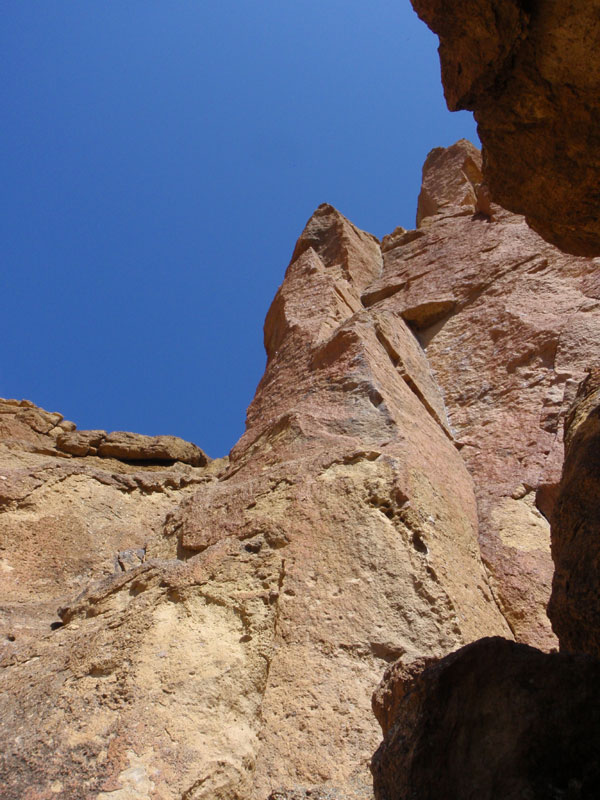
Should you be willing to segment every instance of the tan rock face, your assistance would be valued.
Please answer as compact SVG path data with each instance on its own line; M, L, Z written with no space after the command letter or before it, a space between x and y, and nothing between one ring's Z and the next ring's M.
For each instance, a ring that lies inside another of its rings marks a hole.
M442 399L420 345L397 311L363 308L360 296L381 273L383 262L377 240L360 231L329 206L321 206L308 223L265 323L268 368L248 411L247 428L222 474L181 465L204 482L160 523L148 531L143 562L135 563L136 553L121 553L117 572L96 571L76 600L62 603L59 626L28 647L14 648L4 664L6 692L0 721L9 798L21 797L26 789L42 795L59 786L64 797L81 797L81 786L93 798L144 797L264 800L270 795L370 798L368 763L379 738L368 699L386 664L400 655L442 655L485 632L511 635L490 591L477 546L477 515L472 480L451 437ZM95 431L80 446L103 447ZM34 710L39 722L34 733L25 722ZM105 465L106 460L85 455L84 464ZM128 549L134 551L140 540L131 538ZM115 461L124 472L135 468Z
M550 3L526 3L515 0L471 0L450 4L435 0L412 0L413 8L440 38L440 58L446 99L450 110L467 109L474 111L484 149L484 173L495 201L515 212L526 215L528 223L545 238L567 252L591 256L600 254L600 217L597 188L600 169L597 98L600 90L600 61L595 57L600 43L600 25L596 4L580 0Z
M74 431L75 425L30 403L0 400L0 570L3 578L0 602L0 646L7 657L25 642L47 633L51 624L59 624L57 608L85 588L92 579L118 572L144 560L146 543L161 530L166 516L194 486L210 480L211 469L195 469L183 463L176 463L170 468L149 465L142 468L108 458L69 458L59 446L64 437L80 437L80 441L95 441L106 436L105 432Z
M548 612L560 643L561 651L587 653L600 659L600 604L598 594L600 571L600 543L599 539L600 513L598 506L598 486L600 470L600 369L594 368L584 380L566 420L565 464L552 523L552 552L555 568L551 599Z
M248 430L233 451L225 478L182 505L172 524L186 552L198 550L205 559L222 541L239 542L259 566L265 556L282 560L277 586L266 583L264 591L274 621L268 644L269 668L264 684L251 796L266 797L278 787L289 793L325 785L329 791L368 797L371 791L365 769L376 733L369 724L365 690L385 663L401 652L445 652L456 639L470 640L489 627L508 630L491 599L476 548L472 484L448 435L443 406L420 347L397 314L364 312L358 295L382 269L379 248L373 238L357 230L330 207L321 207L309 222L265 323L268 367L248 413ZM265 650L265 639L252 631L247 651Z
M498 638L484 638L435 663L422 660L413 663L399 661L388 669L373 699L373 707L382 727L385 739L372 760L376 800L407 800L411 797L495 800L562 797L596 798L600 790L600 699L596 688L600 675L600 662L579 656L543 652Z
M206 455L194 444L173 436L148 436L126 432L115 432L108 434L100 429L91 431L75 431L62 433L57 438L57 447L62 451L75 456L97 455L101 457L113 458L129 462L139 462L168 463L179 462L197 466L206 466L208 462Z
M566 256L531 231L522 218L492 205L492 216L464 214L464 190L462 160L473 157L471 148L459 143L448 150L448 158L434 151L443 174L424 174L427 185L456 188L455 201L449 193L440 214L424 217L421 228L384 247L384 271L362 297L370 309L397 313L409 322L421 343L443 393L451 427L462 456L475 481L478 503L480 544L500 605L518 640L546 649L557 646L546 615L553 570L549 547L549 520L556 494L562 466L562 421L600 339L600 306L596 279L598 267L594 260ZM458 169L457 180L447 172Z
M373 796L368 764L379 738L368 700L387 663L442 656L485 634L511 636L549 648L556 644L545 615L551 576L548 522L560 477L562 419L599 339L600 297L593 261L564 256L534 234L521 219L490 203L480 182L479 156L471 144L462 142L427 159L418 230L397 229L381 244L327 205L318 208L303 232L265 322L266 370L247 414L247 430L226 461L193 467L198 450L173 438L82 430L30 404L0 403L0 488L4 619L0 729L0 770L7 800L42 798L245 800L318 797L337 800L366 800Z

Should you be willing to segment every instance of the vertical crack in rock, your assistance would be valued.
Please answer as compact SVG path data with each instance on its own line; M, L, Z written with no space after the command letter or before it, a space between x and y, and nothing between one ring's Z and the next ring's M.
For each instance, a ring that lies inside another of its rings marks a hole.
M487 217L478 216L476 191L469 194L463 164L478 157L471 144L459 142L446 150L438 148L425 164L423 181L431 200L427 213L422 215L419 239L403 234L384 241L384 271L362 295L371 313L388 312L418 320L417 334L442 392L455 442L474 480L478 506L480 547L499 605L517 639L550 651L557 643L546 614L553 569L549 546L549 526L563 459L560 422L587 365L596 359L600 320L593 279L598 267L593 260L564 255L530 230L524 220L491 203ZM537 497L542 517L528 501ZM447 314L436 321L436 312Z
M396 230L382 245L329 206L320 206L305 227L264 324L267 365L247 414L246 431L227 459L206 463L196 447L168 438L76 431L73 425L28 403L0 402L0 504L3 535L2 675L0 771L7 800L49 794L117 799L128 793L194 800L266 800L270 795L370 800L372 792L368 763L380 737L367 700L391 660L440 657L484 635L514 637L549 648L555 645L545 614L551 572L548 525L534 504L561 468L555 433L569 392L597 347L600 314L590 260L564 256L542 241L520 219L490 202L480 183L478 152L471 144L460 142L428 159L418 231ZM547 516L554 498L546 491Z

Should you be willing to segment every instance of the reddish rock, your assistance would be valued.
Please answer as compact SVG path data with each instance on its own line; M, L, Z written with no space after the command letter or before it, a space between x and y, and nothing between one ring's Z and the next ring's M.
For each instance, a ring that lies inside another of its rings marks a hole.
M3 569L10 578L3 610L20 636L5 641L0 718L0 753L7 800L56 794L78 799L82 785L97 800L127 797L264 800L270 795L370 800L368 764L379 737L366 702L385 665L397 659L439 658L484 634L512 635L551 648L555 643L545 615L551 573L548 524L536 505L550 515L562 464L561 421L598 341L600 290L592 261L564 256L533 233L521 219L488 202L474 146L462 141L446 151L436 151L426 164L418 230L396 229L381 245L328 205L320 206L307 224L265 322L266 370L247 415L247 428L227 462L194 468L163 438L75 431L41 414L18 415L33 405L0 407L10 438L0 443L2 522L7 532ZM49 605L62 610L50 631Z
M600 794L600 696L596 688L600 679L600 662L581 656L542 653L536 649L498 638L484 638L438 661L397 662L386 671L383 681L373 697L373 707L385 737L372 762L376 800L437 800L442 797L457 800L507 800L565 798L594 799Z
M565 421L565 464L552 522L552 554L555 566L552 594L548 610L553 628L559 638L561 651L585 653L600 657L600 510L598 502L600 483L600 369L594 368L582 383L575 401Z
M180 463L171 467L130 465L108 458L70 458L64 450L83 456L107 436L104 431L74 431L75 425L26 401L0 400L0 573L2 590L0 600L0 662L50 631L52 625L60 625L57 608L95 579L126 569L144 559L144 546L162 527L167 515L196 484L210 480L210 469L197 469Z
M562 421L588 364L595 359L600 338L600 311L596 261L565 255L532 232L523 219L492 204L492 217L480 213L464 215L464 160L477 163L471 144L460 142L425 162L424 179L429 195L446 197L438 215L423 216L420 228L384 243L384 270L362 296L369 309L397 313L406 320L421 343L442 392L455 442L475 481L478 502L480 547L491 574L496 597L518 640L546 649L557 646L546 615L553 571L550 550L549 522L562 467ZM458 191L453 202L450 187Z
M425 218L441 214L447 210L451 213L461 213L473 215L480 210L478 196L483 182L481 153L473 144L463 139L448 148L437 147L429 153L423 168L423 179L417 207L417 227L421 226Z
M363 310L360 295L381 271L379 244L328 206L321 206L307 225L264 325L268 366L247 415L247 431L230 455L230 465L223 479L182 505L171 524L185 552L199 552L206 557L225 540L237 540L258 559L277 551L285 563L276 593L269 595L276 621L264 694L252 797L263 798L279 786L291 794L300 786L324 796L369 797L366 753L377 734L368 723L362 698L383 664L401 652L446 653L454 639L469 640L491 626L508 631L489 594L477 552L472 484L449 434L443 403L421 349L398 313ZM265 647L260 637L249 649Z
M595 4L583 0L549 3L527 3L516 0L472 0L450 4L437 0L412 0L413 8L440 38L440 57L445 95L450 110L466 109L473 110L484 150L484 173L495 201L516 213L526 215L528 223L546 239L570 254L593 256L600 254L600 215L597 189L600 173L599 116L597 98L600 91L600 61L596 56L600 42L600 22Z
M143 564L121 552L113 575L92 574L77 597L61 604L61 626L34 646L13 651L7 665L0 730L9 800L56 786L69 798L84 784L101 800L116 792L152 791L163 797L266 799L271 793L364 800L372 796L368 764L379 735L367 703L385 665L402 654L440 656L486 632L511 634L492 597L477 545L477 516L472 481L452 440L442 399L422 349L397 311L363 308L360 297L383 269L378 240L356 228L330 206L321 206L307 225L266 320L267 369L247 414L247 429L217 481L207 475L201 489L172 510L161 529L149 531ZM133 492L136 505L118 512L124 521L142 512L144 492ZM82 462L103 465L107 461L87 455ZM62 736L48 745L58 728Z

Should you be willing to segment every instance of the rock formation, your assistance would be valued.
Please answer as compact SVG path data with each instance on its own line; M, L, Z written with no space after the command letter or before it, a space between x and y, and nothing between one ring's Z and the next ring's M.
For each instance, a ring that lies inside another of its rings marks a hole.
M526 2L522 0L467 0L451 4L436 0L412 0L412 6L439 38L442 77L448 108L473 110L484 150L485 175L495 201L526 217L529 224L545 238L573 255L600 255L600 205L598 195L600 171L599 113L597 99L600 92L600 60L596 57L600 43L600 24L597 5L583 0L548 3Z
M465 141L432 152L426 162L416 231L396 230L380 244L328 205L320 206L306 225L265 323L267 366L247 415L246 432L227 458L210 463L198 448L175 438L82 430L25 402L0 404L0 479L4 631L0 712L0 770L7 800L32 798L283 800L367 800L372 794L368 764L380 738L368 701L386 666L401 656L404 664L443 656L483 636L501 636L550 649L557 644L544 613L550 590L549 524L562 464L561 423L598 338L600 306L593 261L562 255L528 228L524 220L493 204L482 181L480 153Z
M552 643L542 624L542 607L532 616L527 581L541 593L540 577L552 575L547 557L528 557L545 535L535 514L536 504L552 522L552 554L556 567L549 611L562 653L548 653L501 639L482 639L442 659L403 657L388 669L372 701L385 738L371 762L377 800L427 800L442 797L489 800L567 798L593 799L600 795L600 702L597 687L600 670L598 580L600 573L597 508L599 375L585 366L597 362L597 321L595 261L567 257L543 245L533 259L529 247L540 240L520 228L522 221L491 203L486 215L490 228L516 224L504 231L502 244L509 243L521 257L512 267L506 258L495 276L485 263L496 247L477 246L481 290L460 299L465 255L438 238L448 263L464 261L447 282L449 297L445 306L428 305L439 321L431 326L432 336L417 330L436 375L444 387L450 420L474 426L477 450L470 450L466 436L458 437L477 486L482 554L495 578L500 604L518 638L542 646ZM422 286L440 285L419 252L398 270L393 283L428 300ZM439 170L444 160L454 171L461 155L470 166L473 150L460 143L433 156ZM453 210L447 203L427 201L438 218L421 215L423 227L442 233L440 212L450 218ZM449 178L443 178L437 191L434 176L427 182L429 196L444 198ZM447 352L461 342L457 373L448 373ZM458 313L466 314L462 336L450 328ZM508 495L508 478L523 475L523 486ZM564 423L566 456L561 479L561 431ZM485 314L470 311L484 298ZM477 190L472 168L462 171ZM422 313L409 306L408 314L418 322ZM470 193L472 211L476 211L477 191ZM464 213L464 198L454 214ZM384 270L382 285L391 283Z
M593 368L583 382L565 420L566 458L552 520L552 552L556 567L549 613L560 642L561 652L550 654L498 638L482 639L442 659L401 659L389 668L373 698L373 709L382 727L384 739L372 761L375 795L378 800L400 800L448 797L463 800L476 796L484 800L567 798L594 800L600 795L600 647L598 513L597 509L600 388L598 368Z
M563 798L597 798L600 792L600 695L597 690L600 673L600 662L583 656L543 653L536 649L497 638L484 638L433 664L424 660L410 664L396 663L386 671L384 681L374 696L373 707L386 737L372 760L376 798L391 800L451 798L455 800L507 800Z
M597 265L593 260L567 256L545 242L526 225L524 219L492 204L487 215L479 211L482 179L479 152L464 140L445 150L435 149L426 162L418 215L422 226L415 231L395 234L383 240L384 270L363 296L367 307L397 312L415 331L441 388L456 442L475 482L478 501L480 545L500 604L517 640L547 649L557 646L546 615L553 570L550 554L549 523L563 461L562 422L588 364L595 360L600 333L600 309ZM447 199L449 186L455 186L454 202Z
M554 575L552 595L548 611L554 629L559 638L561 651L591 654L600 659L600 510L598 502L600 485L600 370L596 366L582 384L566 420L566 454L563 474L552 527L552 553L556 569Z
M105 432L77 431L75 425L26 401L0 400L0 573L2 577L0 601L0 640L6 657L32 638L36 639L61 623L56 610L85 588L92 579L124 570L144 560L144 546L149 536L161 530L164 516L198 485L210 480L216 465L210 465L200 449L175 437L135 437L139 447L133 453L134 463L101 457L71 458L72 449L64 442L87 441L108 437ZM174 446L170 453L172 464L168 469L160 460L143 463L143 451L149 452L155 440L164 438ZM179 453L205 465L203 469L191 466L176 458Z

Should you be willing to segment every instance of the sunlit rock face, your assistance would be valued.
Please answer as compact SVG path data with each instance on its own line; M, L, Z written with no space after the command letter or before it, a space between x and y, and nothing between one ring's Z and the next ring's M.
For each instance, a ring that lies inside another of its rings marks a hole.
M427 192L427 202L420 205L421 227L383 241L384 271L362 297L369 308L396 312L405 319L421 343L445 401L453 436L475 483L478 505L480 546L499 604L518 640L547 650L557 645L546 614L552 579L549 525L563 462L562 422L588 365L596 359L600 328L598 267L594 260L566 255L537 236L521 218L492 203L484 214L477 198L482 196L479 153L468 142L460 142L450 148L434 150L425 163L422 196Z
M600 255L600 205L598 195L600 168L600 144L598 98L600 90L600 61L596 56L600 42L600 23L596 4L581 0L547 3L518 0L473 0L450 4L437 0L412 0L413 8L440 38L439 50L445 95L450 110L468 109L474 112L484 150L484 172L495 200L515 212L526 215L528 223L547 240L573 255Z
M545 614L551 579L549 525L562 463L561 422L598 337L600 306L593 261L563 255L530 230L525 221L491 202L476 147L463 141L431 153L425 164L416 230L397 229L380 243L326 204L317 208L301 235L265 323L266 370L247 414L246 432L226 459L210 462L196 446L174 438L77 430L58 415L12 401L0 405L0 522L2 533L2 694L0 714L0 769L6 800L27 797L261 800L304 797L366 800L373 796L369 762L381 736L368 704L388 663L443 657L482 636L500 636L551 649L557 645Z

